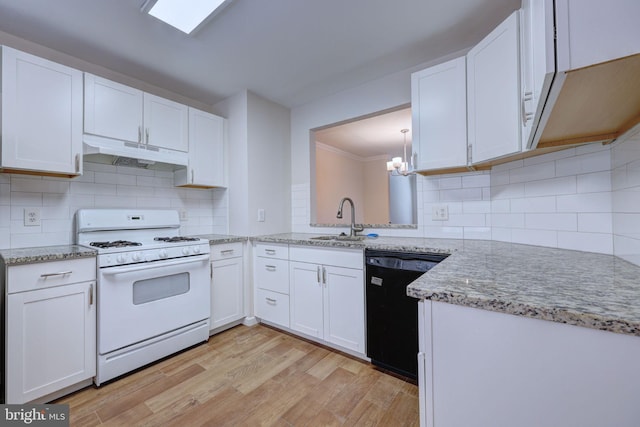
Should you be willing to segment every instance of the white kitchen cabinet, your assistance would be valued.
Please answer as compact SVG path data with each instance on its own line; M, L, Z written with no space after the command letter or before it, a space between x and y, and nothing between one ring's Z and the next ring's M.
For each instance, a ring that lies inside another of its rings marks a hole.
M520 25L521 41L521 81L522 143L524 147L530 147L534 134L534 130L538 125L544 104L552 82L555 69L554 26L554 19L553 0L523 0L522 4Z
M141 91L85 72L84 114L84 133L101 137L135 143L140 143L155 147L187 152L189 147L188 134L188 106Z
M260 320L283 327L288 328L290 324L289 319L289 270L288 245L258 243L255 248L254 271L255 305L256 315Z
M188 111L189 117L189 132L188 163L187 168L174 171L175 183L178 186L204 188L225 187L224 128L226 123L224 118L199 110L190 107Z
M419 301L419 337L420 343L419 364L419 394L422 426L439 427L476 425L480 426L509 427L567 426L596 427L607 425L622 427L637 426L640 415L637 399L640 392L640 337L609 332L439 302Z
M291 287L290 304L291 329L360 354L365 353L363 257L361 250L325 249L291 246L290 251L290 283Z
M468 142L471 148L471 163L475 164L521 152L521 131L519 47L519 12L515 11L478 44L467 53L467 62Z
M79 259L15 266L6 268L6 346L7 350L5 364L6 379L5 390L6 403L18 403L49 401L59 396L89 384L96 371L96 267L94 258Z
M613 3L594 0L542 0L522 3L525 13L529 10L533 13L533 27L539 34L533 33L534 65L534 102L539 82L543 82L540 98L537 102L532 132L527 145L531 148L544 148L590 142L610 142L623 134L640 121L640 107L632 101L640 98L640 88L637 77L640 73L640 28L637 24L637 17L640 13L640 2L632 0L623 0Z
M244 318L244 280L243 243L237 242L235 243L212 245L211 250L211 314L210 331L220 331L223 327L236 324Z
M411 86L412 94L412 126L413 138L412 145L416 154L417 170L435 170L448 168L463 167L467 166L467 104L466 81L466 60L464 56L426 69L412 74Z
M1 167L6 172L16 171L46 175L71 176L82 175L82 72L8 47L2 46L2 107L1 130L2 134Z

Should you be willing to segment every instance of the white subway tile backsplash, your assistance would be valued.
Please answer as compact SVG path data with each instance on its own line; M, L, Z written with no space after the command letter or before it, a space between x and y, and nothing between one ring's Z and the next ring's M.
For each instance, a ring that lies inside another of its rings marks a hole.
M583 174L577 176L577 192L581 193L598 192L611 191L611 171L606 171L604 172L598 172Z
M546 196L544 197L514 198L510 200L511 212L516 213L547 213L556 212L556 196Z
M508 170L498 172L494 172L492 169L492 172L490 176L490 184L493 188L493 186L497 186L506 185L510 183L510 171Z
M491 213L491 227L525 228L525 214L519 213Z
M615 255L627 261L635 264L640 266L640 239L637 239L626 236L614 235L613 238Z
M464 189L456 189L440 190L440 201L444 202L453 201L477 200L482 200L482 188L466 188Z
M491 212L491 201L463 201L461 204L462 208L462 212L466 214L475 213L483 213L483 214Z
M585 154L558 160L556 162L556 166L557 176L564 176L603 171L609 171L611 168L611 157L609 151L597 151L597 152Z
M228 198L225 189L203 190L177 188L173 186L173 173L169 171L156 171L85 162L83 175L74 179L19 175L1 175L0 186L0 237L3 241L0 245L6 248L17 247L68 244L74 241L74 215L79 208L176 208L194 210L189 213L193 220L187 230L195 230L199 234L226 233L228 221ZM41 211L41 226L24 227L24 208L39 207Z
M491 239L493 240L505 242L512 242L512 228L497 227L493 226L491 228Z
M463 239L468 239L491 240L491 236L492 236L490 227L469 227L465 226L463 230Z
M512 200L510 199L500 199L496 200L492 200L491 203L491 212L494 213L508 213L512 212L511 206Z
M503 199L511 199L515 198L524 197L525 193L525 183L517 183L519 184L496 185L491 187L491 194L492 200Z
M521 168L513 169L509 170L509 182L512 183L528 182L533 181L549 179L555 177L555 164L552 162L548 162L530 166L526 166Z
M524 183L525 193L526 197L530 197L547 196L563 194L572 194L577 192L576 176L568 176L559 178L547 179L529 182Z
M524 159L524 166L529 166L538 164L543 163L552 162L556 160L574 156L576 153L574 148L570 148L562 150L537 156L535 156Z
M512 231L512 242L517 243L553 247L558 247L558 242L557 231L543 230L534 230L515 228Z
M578 213L578 232L597 233L613 233L613 219L611 213ZM638 220L640 220L639 216Z
M573 213L527 213L525 216L525 225L527 229L554 230L577 231L577 214Z
M600 192L598 193L586 193L570 195L561 195L557 197L557 208L558 212L572 212L593 213L612 212L611 192Z
M491 184L491 175L488 173L481 172L483 173L473 173L468 175L462 176L462 188L479 187L489 187Z
M491 170L491 174L498 172L507 171L511 169L519 168L523 167L524 163L523 160L515 160L517 161L509 162L505 163L494 166Z
M425 238L441 238L464 239L464 227L448 227L426 226L424 228Z
M455 176L451 177L441 177L439 180L439 188L440 190L451 189L458 189L462 188L462 177L460 176Z
M613 237L611 234L603 233L584 233L559 231L558 234L558 247L566 249L569 249L608 254L613 254Z

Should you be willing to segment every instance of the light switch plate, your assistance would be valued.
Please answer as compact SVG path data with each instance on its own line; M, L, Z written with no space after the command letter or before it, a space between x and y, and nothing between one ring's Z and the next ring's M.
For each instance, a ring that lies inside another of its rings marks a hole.
M179 211L179 217L180 221L187 221L188 219L188 214L187 210L184 209Z
M41 212L40 208L24 208L24 226L41 226Z
M265 210L261 208L257 210L257 221L260 222L264 222L265 220Z
M434 205L432 208L432 220L437 221L444 221L448 220L449 216L448 215L448 206L446 205Z

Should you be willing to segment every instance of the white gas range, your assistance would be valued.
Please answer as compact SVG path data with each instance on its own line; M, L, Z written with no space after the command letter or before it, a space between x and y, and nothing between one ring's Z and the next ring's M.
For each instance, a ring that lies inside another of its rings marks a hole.
M202 239L179 236L179 213L173 210L115 209L81 209L76 214L77 243L98 249L97 320L97 374L95 380L97 385L156 360L208 339L210 310L210 286L209 241Z

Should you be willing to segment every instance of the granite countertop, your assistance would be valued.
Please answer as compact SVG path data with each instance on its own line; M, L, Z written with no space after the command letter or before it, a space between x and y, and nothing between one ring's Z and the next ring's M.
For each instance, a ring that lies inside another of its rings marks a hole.
M6 249L0 250L0 256L5 266L7 266L64 260L79 258L96 257L98 251L81 245L61 245L58 246Z
M419 299L426 299L603 330L640 336L640 267L610 255L491 241L380 237L357 242L311 240L312 234L291 233L250 238L252 241L309 245L315 246L384 249L452 254L443 261L409 285L406 294Z
M248 240L248 237L214 234L205 234L203 235L195 235L189 237L197 237L203 239L209 240L210 245L230 243L240 242L244 242Z

